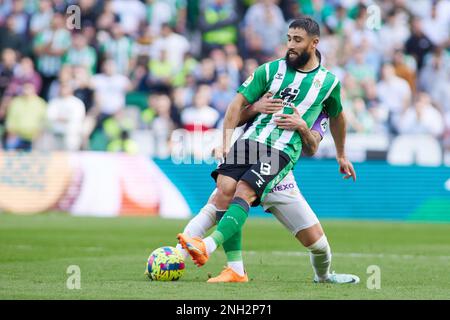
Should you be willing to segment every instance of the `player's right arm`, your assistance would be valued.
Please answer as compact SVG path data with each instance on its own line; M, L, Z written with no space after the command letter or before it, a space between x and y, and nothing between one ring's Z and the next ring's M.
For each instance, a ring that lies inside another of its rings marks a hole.
M223 150L222 151L224 157L227 154L231 147L232 136L235 129L239 123L241 111L243 110L245 106L249 104L245 97L239 92L234 98L228 107L224 118L223 129L223 139L222 146Z

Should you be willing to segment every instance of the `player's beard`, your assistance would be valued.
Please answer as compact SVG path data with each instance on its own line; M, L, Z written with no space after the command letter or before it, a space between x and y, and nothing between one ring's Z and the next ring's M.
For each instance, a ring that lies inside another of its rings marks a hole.
M311 54L304 50L301 54L297 54L297 53L293 51L287 51L285 58L287 65L295 69L300 69L304 67L311 57ZM296 57L292 59L289 55L292 52L296 53Z

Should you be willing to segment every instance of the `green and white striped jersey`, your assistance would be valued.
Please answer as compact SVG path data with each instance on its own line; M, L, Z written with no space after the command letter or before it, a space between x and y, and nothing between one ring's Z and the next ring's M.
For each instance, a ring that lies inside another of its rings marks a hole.
M313 125L323 108L332 117L337 117L342 110L340 95L340 83L336 76L321 65L310 72L302 72L287 66L284 58L266 63L258 67L252 75L242 84L238 90L251 105L267 92L271 92L274 98L283 99L284 108L277 113L293 114L293 107L297 109L309 128ZM274 114L259 114L241 138L254 140L286 153L294 163L299 159L302 148L301 135L296 131L279 129L276 125Z

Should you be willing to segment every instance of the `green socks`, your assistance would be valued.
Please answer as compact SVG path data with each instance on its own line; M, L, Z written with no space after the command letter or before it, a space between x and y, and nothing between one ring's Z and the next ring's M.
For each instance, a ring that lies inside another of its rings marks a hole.
M232 201L227 211L222 218L218 224L217 228L211 235L212 238L217 245L218 246L223 244L229 240L232 242L228 245L231 245L231 251L235 251L239 246L238 250L242 249L241 248L241 231L244 224L248 216L249 206L246 201L241 198L236 198L232 200ZM227 251L224 244L224 250Z

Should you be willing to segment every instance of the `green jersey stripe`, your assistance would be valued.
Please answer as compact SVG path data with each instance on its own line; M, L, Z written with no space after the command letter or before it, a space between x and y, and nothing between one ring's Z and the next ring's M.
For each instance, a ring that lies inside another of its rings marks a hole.
M325 96L322 100L321 103L322 103L329 97L331 93L338 83L339 81L337 77L334 77L334 80L332 85L329 90Z

